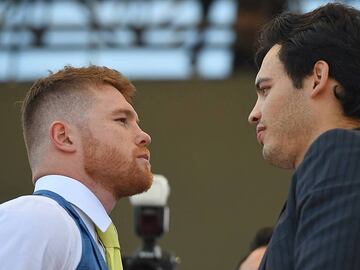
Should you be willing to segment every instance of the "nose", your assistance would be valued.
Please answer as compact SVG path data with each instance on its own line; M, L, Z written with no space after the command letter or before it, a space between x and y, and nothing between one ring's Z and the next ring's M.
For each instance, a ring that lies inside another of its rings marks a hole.
M150 135L145 132L144 131L140 129L140 132L136 139L136 144L140 146L147 146L151 143L151 139Z
M261 117L261 112L259 102L259 100L258 100L250 113L248 118L248 122L255 125L260 121Z

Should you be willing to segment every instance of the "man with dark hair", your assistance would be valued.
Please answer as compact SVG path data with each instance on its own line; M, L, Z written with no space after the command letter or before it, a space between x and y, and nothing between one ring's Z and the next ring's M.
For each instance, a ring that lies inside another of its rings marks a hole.
M22 110L22 120L24 136L35 190L33 195L19 197L0 205L0 269L31 270L68 269L122 269L119 244L116 230L109 216L116 203L120 198L146 191L152 184L152 175L149 160L150 156L148 148L150 136L141 130L138 124L138 117L131 103L135 89L129 80L116 71L104 67L91 66L82 68L67 67L34 83L24 99Z
M295 170L286 203L281 214L260 268L273 270L290 269L360 269L360 133L358 129L360 125L360 11L341 4L328 4L303 15L285 13L275 18L265 27L260 35L256 61L260 68L256 77L257 101L249 117L249 122L256 125L257 139L263 147L263 156L270 163L278 167Z

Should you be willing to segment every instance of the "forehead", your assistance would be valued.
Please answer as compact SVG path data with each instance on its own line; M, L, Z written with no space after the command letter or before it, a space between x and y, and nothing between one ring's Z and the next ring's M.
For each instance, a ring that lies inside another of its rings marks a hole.
M281 48L281 46L277 44L271 48L265 56L262 63L259 71L256 77L256 82L260 81L265 78L271 79L271 80L275 79L280 76L285 72L284 67L282 63L279 58L279 52Z
M101 111L108 112L112 112L121 110L125 110L131 112L135 116L137 117L136 111L134 109L132 105L128 102L120 91L111 85L105 84L106 85L101 85L92 90L95 96L95 104L96 110Z

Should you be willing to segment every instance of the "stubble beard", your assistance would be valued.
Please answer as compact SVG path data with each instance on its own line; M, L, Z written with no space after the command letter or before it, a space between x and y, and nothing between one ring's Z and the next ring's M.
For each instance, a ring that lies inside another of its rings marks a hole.
M281 146L277 147L275 146L269 147L265 147L264 145L263 152L263 156L265 160L269 162L269 164L270 164L279 168L286 169L293 169L294 167L294 162L295 158L288 155L286 152L282 151Z
M295 169L299 160L308 146L308 142L310 141L312 124L311 117L309 114L309 108L300 95L294 95L289 97L281 113L282 117L271 123L268 132L269 138L271 141L263 147L263 156L270 164L283 169ZM302 91L297 89L296 91Z
M143 168L139 166L135 159L135 154L131 162L117 149L106 144L102 143L98 140L90 136L86 136L83 140L84 148L84 167L85 171L95 183L103 188L112 194L116 200L128 196L144 192L149 189L152 183L153 176L149 167Z

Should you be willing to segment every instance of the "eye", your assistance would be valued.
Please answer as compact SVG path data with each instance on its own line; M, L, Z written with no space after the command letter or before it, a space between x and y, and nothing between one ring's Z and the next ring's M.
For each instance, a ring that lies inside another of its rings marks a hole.
M128 119L126 117L123 117L115 119L116 122L120 122L121 124L126 125L128 123Z
M265 97L269 94L270 90L270 87L263 87L258 90L258 91L260 95Z

